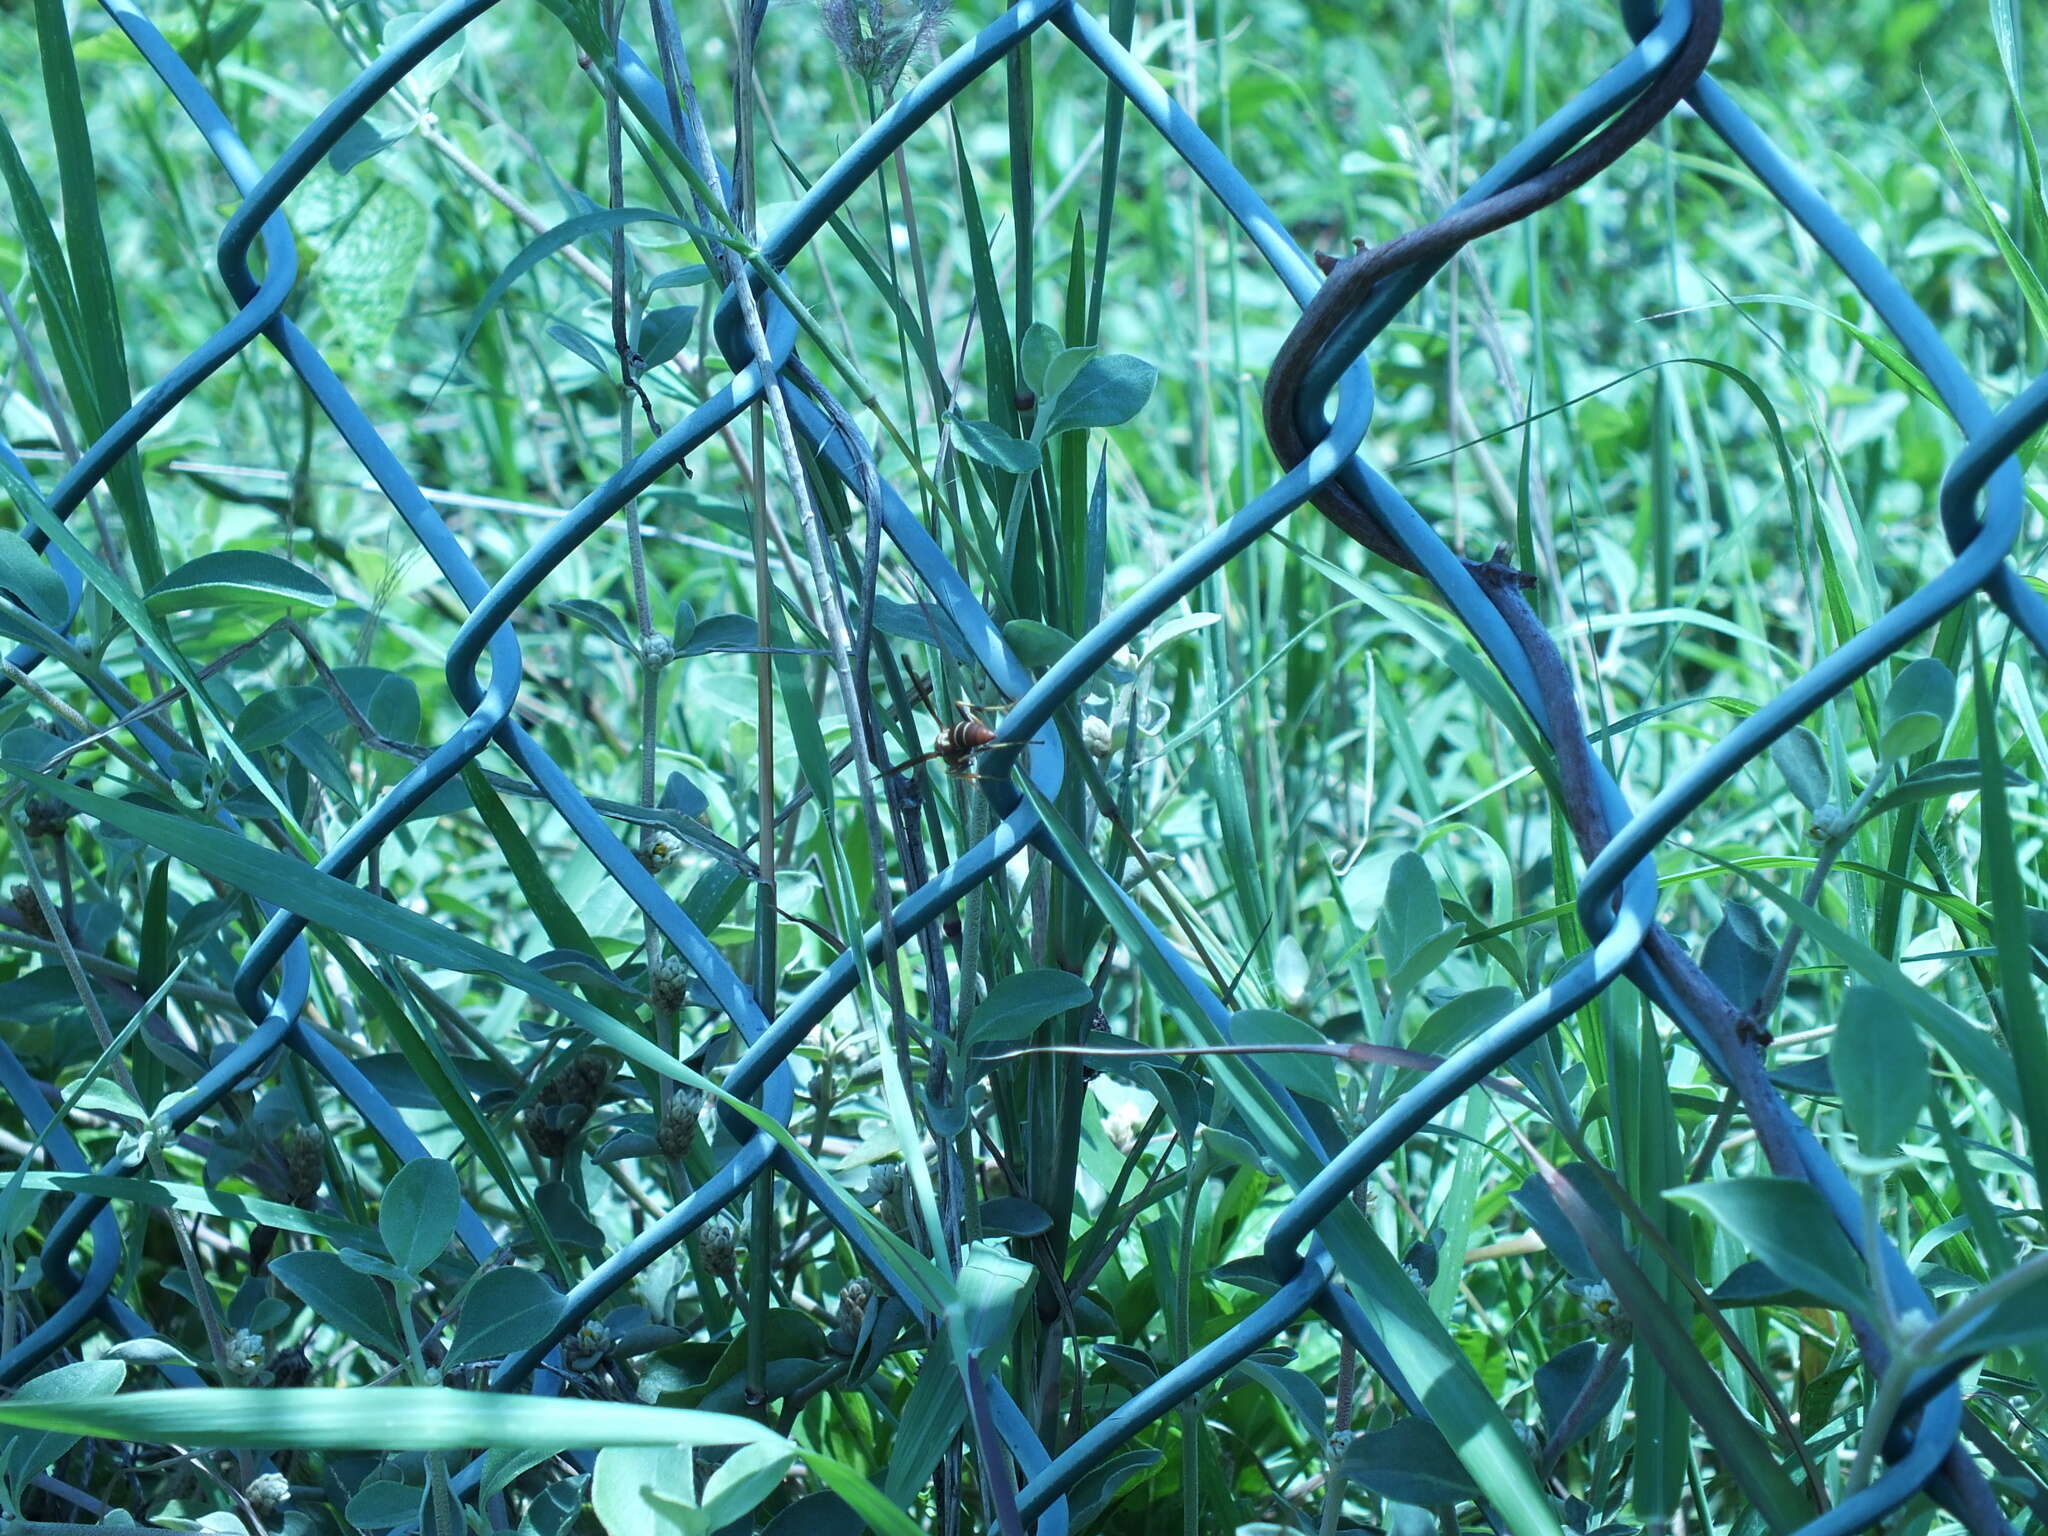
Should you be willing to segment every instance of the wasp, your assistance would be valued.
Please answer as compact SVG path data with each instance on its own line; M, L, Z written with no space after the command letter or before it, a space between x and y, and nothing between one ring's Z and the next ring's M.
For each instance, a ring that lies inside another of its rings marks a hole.
M955 701L961 717L958 721L941 727L932 738L932 749L895 765L891 772L898 772L934 759L942 760L951 774L961 777L972 777L972 766L976 754L993 743L998 733L983 717L980 709L968 700L960 699Z
M936 709L933 679L909 665L909 676L914 704L929 710L939 727L931 739L931 749L885 769L892 776L931 760L943 761L951 777L975 778L972 767L978 754L996 743L998 732L984 716L982 707L963 697L954 700L960 718L948 724ZM1012 747L1038 743L1007 743Z

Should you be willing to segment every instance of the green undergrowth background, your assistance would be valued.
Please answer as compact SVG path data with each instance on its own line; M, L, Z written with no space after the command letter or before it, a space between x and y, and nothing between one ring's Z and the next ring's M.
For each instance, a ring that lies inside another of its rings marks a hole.
M147 1152L116 1186L121 1296L157 1334L138 1346L92 1324L29 1386L97 1440L18 1430L0 1453L0 1514L235 1529L595 1532L1010 1529L965 1361L994 1370L1053 1452L1261 1302L1265 1229L1308 1171L1241 1056L1056 1054L1044 1045L1189 1045L1192 1011L1108 891L1120 885L1237 1013L1238 1039L1319 1048L1259 1062L1345 1135L1586 948L1570 904L1581 867L1506 691L1433 594L1304 511L1156 623L1057 720L1070 772L1048 815L1089 879L1026 856L859 987L798 1049L792 1139L901 1255L941 1320L913 1324L805 1195L761 1180L564 1341L552 1408L447 1398L541 1335L574 1284L704 1182L738 1145L704 1094L740 1051L710 995L496 749L386 843L350 889L304 869L462 718L441 666L465 611L275 352L255 344L198 390L71 522L104 566L62 648L0 703L7 851L0 914L0 1032L93 1160ZM1768 1173L1747 1118L1664 1020L1622 983L1405 1146L1343 1212L1340 1263L1440 1412L1421 1422L1312 1316L1131 1439L1069 1495L1075 1532L1451 1531L1490 1504L1513 1530L1786 1530L1861 1479L1898 1383L1868 1370L1836 1303L1860 1306L1909 1357L1919 1329ZM1374 344L1371 460L1457 548L1524 562L1611 769L1637 806L1810 666L1948 563L1935 498L1961 437L1857 295L1701 123L1683 111L1586 191L1468 252ZM995 11L775 3L753 47L727 7L686 7L681 32L718 156L742 164L743 205L714 218L630 112L610 191L603 6L508 0L415 71L286 203L302 271L288 307L489 578L731 374L708 326L721 279L891 99ZM1260 385L1294 309L1185 168L1050 28L907 143L787 269L811 366L1034 671L1277 473L1257 423ZM1969 1437L2015 1520L2043 1510L2036 1133L2048 1124L2048 1054L2029 943L2045 931L2041 668L1981 602L1881 667L1694 812L1657 858L1663 920L1773 1036L1770 1066L1943 1308L1975 1306ZM886 547L866 605L860 488L786 461L769 417L748 414L572 553L519 613L520 717L775 1014L892 901L989 830L981 785L920 757L1002 701ZM2048 37L2012 0L1731 7L1715 74L1901 278L1996 407L2048 363L2048 196L2034 145ZM230 314L213 251L238 195L157 80L97 8L0 5L0 115L7 127L0 428L46 496L83 445ZM1308 247L1340 253L1422 222L1629 46L1614 8L1590 3L1217 4L1104 17ZM415 16L386 3L150 6L263 166ZM311 1019L401 1110L435 1156L404 1171L334 1089L289 1058L171 1137L151 1117L250 1025L230 992L262 898L313 917ZM2 1110L7 1347L60 1303L35 1266L67 1189L18 1106ZM63 598L11 535L0 553L9 640L48 636ZM1539 1175L1568 1163L1644 1278L1619 1282ZM150 711L179 749L154 763L107 705L197 684ZM332 1405L225 1390L376 1383L424 1394ZM189 1362L210 1396L120 1406L166 1360ZM459 1192L503 1246L487 1267L448 1242ZM2030 449L2020 572L2034 582L2043 484ZM449 1492L464 1450L496 1445L480 1504ZM837 609L873 642L858 677L836 665ZM1898 1529L1951 1528L1923 1498ZM656 58L644 9L623 35Z

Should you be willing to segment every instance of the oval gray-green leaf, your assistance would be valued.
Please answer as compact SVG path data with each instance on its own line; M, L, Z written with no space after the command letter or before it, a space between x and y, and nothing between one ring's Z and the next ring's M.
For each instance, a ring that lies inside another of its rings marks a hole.
M1895 678L1883 704L1881 751L1891 758L1903 758L1938 743L1946 731L1955 707L1956 681L1947 666L1929 656L1909 663Z
M1666 1198L1704 1214L1745 1245L1751 1254L1788 1282L1826 1300L1832 1306L1869 1316L1871 1306L1865 1267L1818 1193L1803 1182L1769 1177L1730 1179L1666 1190Z
M694 1496L695 1470L691 1449L680 1447L611 1447L599 1452L591 1485L591 1506L608 1536L692 1536L711 1527L687 1517L696 1513Z
M1386 963L1387 984L1393 992L1405 992L1448 953L1441 942L1446 926L1443 905L1427 862L1413 851L1401 853L1390 870L1387 887L1374 934Z
M333 1252L310 1250L286 1254L271 1261L270 1272L321 1319L339 1332L396 1360L406 1353L398 1339L389 1301L377 1281L350 1268Z
M17 595L35 616L51 627L60 627L68 616L69 598L63 581L54 568L16 532L0 530L0 584Z
M1052 1218L1038 1205L1021 1197L1005 1196L981 1202L976 1209L983 1231L1007 1237L1027 1238L1039 1235L1052 1228Z
M439 1158L419 1157L404 1164L386 1185L378 1216L379 1230L393 1261L413 1276L420 1274L441 1254L453 1234L460 1208L460 1185L453 1167Z
M22 1384L6 1405L32 1410L37 1407L58 1408L91 1398L109 1396L117 1392L126 1378L126 1366L119 1361L102 1359L77 1362L51 1370ZM16 1487L60 1459L82 1436L60 1429L45 1429L0 1431L0 1482Z
M1318 1050L1299 1054L1262 1052L1246 1058L1285 1087L1331 1105L1341 1104L1334 1058ZM1325 1047L1328 1039L1310 1024L1276 1010L1252 1009L1234 1013L1231 1022L1232 1042L1246 1045L1293 1045Z
M453 1344L444 1362L444 1370L520 1352L544 1337L561 1312L562 1296L542 1274L519 1267L488 1271L476 1281L464 1301Z
M318 576L278 556L261 551L228 549L201 556L168 573L146 596L145 605L151 613L164 614L220 607L231 607L308 612L331 608L336 600L334 592Z
M1044 394L1047 368L1063 347L1059 333L1043 321L1034 321L1025 331L1019 350L1019 367L1024 383L1034 391Z
M348 1523L361 1530L370 1531L384 1530L419 1520L425 1490L419 1485L407 1484L390 1477L365 1482L348 1500L345 1511Z
M688 341L698 310L696 305L679 305L650 310L643 316L635 345L643 370L659 367L677 355Z
M1055 627L1027 619L1016 619L1004 624L1002 637L1015 655L1028 666L1041 670L1055 664L1074 644L1073 639Z
M1405 1503L1431 1506L1451 1504L1479 1497L1479 1491L1441 1432L1422 1418L1406 1418L1381 1431L1359 1435L1343 1454L1342 1465L1347 1476L1383 1497Z
M1148 361L1126 354L1111 354L1089 358L1059 394L1042 434L1045 438L1071 430L1118 426L1136 416L1151 398L1158 372Z
M1821 742L1815 733L1803 726L1797 726L1772 744L1770 752L1773 762L1796 797L1809 810L1818 810L1829 803L1832 797L1832 783Z
M1724 903L1722 920L1709 937L1700 955L1700 967L1739 1011L1752 1010L1759 1001L1776 957L1776 948L1754 909L1732 898Z
M713 1472L704 1489L701 1504L707 1530L721 1530L736 1523L755 1509L781 1482L795 1459L796 1447L764 1443L738 1448Z
M1049 968L1020 972L999 980L973 1011L965 1043L969 1050L1027 1037L1050 1018L1088 1004L1094 996L1086 980L1069 972Z
M958 450L973 460L1013 474L1028 473L1038 468L1041 461L1040 450L1036 444L1016 438L987 421L970 419L954 414L951 418Z
M1912 1020L1878 988L1860 984L1849 987L1843 998L1828 1056L1830 1077L1862 1153L1873 1158L1891 1156L1913 1128L1926 1101L1930 1074L1927 1048Z

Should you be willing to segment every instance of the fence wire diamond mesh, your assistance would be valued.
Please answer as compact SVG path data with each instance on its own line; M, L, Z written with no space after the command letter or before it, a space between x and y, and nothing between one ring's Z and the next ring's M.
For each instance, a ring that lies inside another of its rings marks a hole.
M793 1180L861 1254L902 1327L937 1328L927 1289L840 1190L763 1126L793 1118L792 1052L878 963L1032 848L1083 881L1116 926L1178 956L1135 901L1090 873L1046 814L1068 771L1053 717L1153 622L1328 485L1347 486L1465 625L1557 753L1567 816L1588 860L1576 904L1593 947L1417 1084L1348 1143L1265 1074L1246 1068L1239 1089L1272 1110L1270 1157L1298 1185L1264 1247L1272 1288L1263 1303L1065 1444L1047 1447L993 1370L969 1368L976 1438L1006 1524L1066 1532L1068 1491L1143 1430L1315 1311L1344 1333L1413 1414L1430 1412L1411 1386L1399 1310L1346 1226L1349 1194L1434 1116L1619 978L1627 975L1735 1087L1779 1169L1810 1181L1859 1244L1864 1229L1854 1186L1770 1085L1737 1011L1659 927L1654 855L1698 806L1805 716L1979 593L2048 655L2048 610L2008 563L2024 509L2017 447L2048 419L2048 375L1995 414L1903 288L1710 77L1699 77L1684 100L1858 287L1968 436L1945 480L1940 512L1954 563L1731 731L1643 808L1630 807L1594 757L1557 652L1496 566L1463 561L1359 453L1373 415L1373 381L1358 356L1448 256L1394 273L1329 340L1296 407L1322 439L1310 456L1187 550L1037 676L1006 647L1001 628L896 490L878 481L844 412L796 362L800 326L775 282L859 185L962 89L1049 28L1112 81L1304 304L1319 277L1244 177L1095 17L1072 0L1031 0L1004 13L903 96L823 174L753 256L746 303L730 273L717 329L731 380L570 510L497 581L489 581L285 307L299 270L284 205L333 147L421 61L495 3L459 0L432 12L338 96L272 167L261 168L181 54L129 0L101 0L245 197L220 234L217 266L233 315L83 452L42 501L19 458L0 443L0 461L76 616L88 584L115 600L118 585L63 522L199 384L259 340L276 350L405 523L468 615L446 660L446 683L468 718L317 859L323 897L270 915L238 970L248 1030L162 1118L161 1134L183 1133L228 1094L278 1072L284 1052L337 1089L401 1160L425 1152L401 1112L304 1014L312 971L307 926L351 927L369 896L348 884L400 825L495 743L689 967L747 1044L721 1089L755 1106L755 1119L726 1109L734 1151L690 1196L588 1270L544 1339L496 1367L492 1390L559 1392L558 1354L578 1327L764 1174ZM774 1015L513 714L524 674L512 623L543 581L625 506L760 402L778 403L811 452L865 507L1006 704L982 787L993 809L988 835L905 895L896 908ZM103 1196L78 1194L51 1228L39 1264L51 1304L0 1361L0 1382L18 1383L94 1325L140 1336L152 1331L115 1294L124 1263L120 1229ZM1997 1522L1981 1472L1960 1447L1961 1399L1953 1370L1919 1383L1887 1444L1885 1473L1803 1527L1809 1533L1865 1530L1922 1489L1967 1520ZM1635 48L1484 176L1460 208L1540 175L1586 134L1653 86L1707 8L1696 0L1625 0ZM524 990L660 1074L688 1070L649 1040L516 959L462 939L478 970ZM613 74L646 134L664 136L710 191L723 175L672 107L659 73L622 48ZM141 1166L139 1149L92 1170L16 1056L0 1043L0 1077L64 1171L121 1174ZM1193 966L1173 958L1160 984L1200 1037L1227 1040L1231 1013ZM196 845L190 823L133 806L115 826L201 864L221 851ZM131 697L101 699L136 747L168 773L177 746ZM498 1252L498 1238L465 1206L457 1237L479 1264ZM16 668L33 672L52 647L10 617ZM1888 1242L1877 1257L1901 1299L1926 1298ZM250 885L291 856L248 844ZM425 917L379 930L400 955ZM157 1367L172 1385L200 1384L183 1365ZM481 1461L454 1478L458 1493L477 1487ZM162 652L157 666L190 685L180 661Z

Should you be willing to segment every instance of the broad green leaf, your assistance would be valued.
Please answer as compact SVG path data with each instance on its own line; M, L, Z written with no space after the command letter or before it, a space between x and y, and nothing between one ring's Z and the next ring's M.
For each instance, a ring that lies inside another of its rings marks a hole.
M602 635L622 651L632 653L637 649L625 622L609 604L591 599L574 598L560 601L550 605L554 610Z
M1666 1197L1708 1216L1781 1277L1844 1310L1867 1316L1872 1312L1865 1267L1818 1193L1803 1182L1770 1177L1745 1177L1666 1190Z
M40 1410L56 1414L90 1399L113 1396L125 1380L127 1367L119 1360L86 1360L61 1366L25 1381L2 1407L32 1414ZM36 1424L33 1419L16 1418L0 1411L0 1423L21 1426L0 1434L0 1482L17 1489L66 1454L84 1432L68 1430L63 1424Z
M1410 1417L1400 1420L1385 1430L1358 1435L1344 1453L1341 1461L1346 1476L1383 1497L1420 1505L1454 1504L1479 1497L1479 1491L1440 1432L1424 1419Z
M1088 358L1065 388L1058 389L1057 398L1038 434L1045 439L1070 430L1119 426L1136 416L1151 398L1158 370L1142 359L1121 353ZM1048 373L1057 373L1057 359Z
M1541 1172L1531 1175L1509 1193L1542 1240L1547 1253L1573 1277L1582 1281L1597 1281L1605 1278L1575 1224L1559 1206L1548 1178ZM1589 1165L1576 1161L1559 1166L1552 1172L1576 1192L1592 1220L1600 1222L1602 1232L1619 1245L1620 1213L1608 1188Z
M1037 1276L1034 1266L1003 1251L1003 1245L985 1241L971 1245L960 1268L956 1298L947 1311L956 1339L956 1360L969 1360L983 1354L997 1355L1018 1321L1020 1310Z
M564 1298L539 1272L520 1268L493 1269L479 1277L466 1295L452 1345L442 1365L445 1371L481 1360L494 1359L518 1353L544 1337L560 1315Z
M1964 1072L2011 1109L2020 1106L2020 1094L2012 1064L1993 1039L1968 1018L1907 977L1897 965L1881 956L1865 941L1750 870L1695 847L1692 852L1712 864L1735 873L1797 925L1846 962L1851 969L1916 1018L1933 1042L1953 1057Z
M1890 1157L1913 1127L1926 1100L1930 1077L1927 1049L1910 1018L1875 987L1856 984L1847 990L1839 1007L1828 1059L1830 1077L1861 1150L1871 1158Z
M1955 1308L1970 1307L1970 1321L1957 1323L1943 1358L1953 1358L1962 1354L1987 1354L2003 1349L2025 1349L2048 1343L2048 1256L2036 1251L2017 1268L2000 1277L1996 1289L1956 1300Z
M678 355L689 339L698 310L696 305L677 305L648 310L642 318L635 344L643 371L659 367Z
M1739 1012L1752 1010L1759 1000L1778 950L1766 932L1753 908L1731 899L1724 903L1722 918L1702 949L1699 965Z
M955 413L950 417L959 451L973 460L1013 474L1030 473L1039 467L1041 460L1040 449L1035 443L1016 438L989 422L965 418Z
M748 1516L783 1480L795 1458L795 1447L762 1443L738 1448L714 1471L705 1486L700 1503L709 1530L719 1530Z
M1796 726L1772 744L1770 753L1774 763L1797 799L1810 811L1818 811L1832 800L1832 783L1823 748L1818 737L1805 726Z
M1042 395L1046 394L1047 368L1062 349L1062 341L1057 331L1043 321L1035 321L1024 331L1018 351L1018 368L1024 383L1032 390Z
M10 530L0 531L0 584L18 597L32 614L52 628L62 627L67 616L69 600L64 581L44 557L36 552L21 535Z
M225 550L201 556L173 570L146 594L145 605L152 614L166 614L221 607L302 613L331 608L337 599L327 584L311 572L276 555L254 550Z
M1038 388L1039 395L1038 408L1043 411L1055 406L1064 392L1076 379L1083 369L1096 355L1099 349L1092 344L1073 347L1063 347L1055 351L1046 362L1043 378Z
M1433 876L1425 860L1413 851L1401 854L1391 867L1375 933L1386 968L1386 985L1396 996L1407 993L1442 962L1459 941L1457 932L1448 928Z
M1954 711L1957 682L1948 667L1933 657L1924 657L1910 663L1896 676L1883 703L1881 753L1889 758L1902 759L1940 742Z
M359 119L344 132L326 157L326 166L336 177L346 177L351 170L409 136L411 129L401 129L388 132L380 129L367 119Z
M1536 1370L1533 1381L1545 1428L1547 1454L1558 1455L1593 1431L1617 1405L1630 1377L1626 1363L1609 1374L1593 1403L1576 1417L1577 1431L1566 1444L1559 1444L1555 1436L1592 1379L1594 1365L1602 1353L1602 1345L1591 1339L1567 1347Z
M463 57L466 32L458 31L416 64L407 75L407 85L423 100L429 98L452 78ZM383 40L387 50L399 45L428 19L427 11L406 11L391 15L383 21Z
M175 1364L190 1367L195 1364L184 1352L164 1339L151 1337L123 1341L108 1348L100 1358L140 1365Z
M559 321L547 323L544 329L547 336L579 358L600 375L609 378L616 360L615 353L606 350L592 337L575 327Z
M688 1446L612 1446L599 1452L591 1486L591 1506L609 1536L706 1536L713 1528L694 1500L696 1481L694 1453Z
M348 1500L344 1511L349 1525L368 1531L384 1530L421 1520L425 1491L423 1487L386 1477L365 1482Z
M391 1359L402 1359L406 1351L399 1339L387 1294L377 1281L347 1266L337 1254L317 1249L286 1254L272 1260L270 1272L321 1319L343 1335L374 1348Z
M1270 1076L1285 1087L1335 1106L1342 1104L1334 1057L1319 1052L1297 1054L1264 1051L1251 1058ZM1310 1024L1284 1013L1265 1009L1246 1009L1231 1016L1231 1035L1234 1042L1247 1045L1297 1045L1328 1046L1327 1038Z
M1014 1196L1001 1196L980 1202L976 1209L982 1230L992 1234L1015 1237L1032 1237L1051 1230L1051 1217L1043 1208L1028 1200Z
M968 1051L1024 1038L1057 1015L1086 1006L1094 996L1085 979L1062 970L1038 969L1016 973L998 980L974 1009L962 1047Z
M677 655L692 656L722 652L754 651L758 649L758 627L755 620L740 614L721 614L708 617L693 625L689 639L678 647Z
M379 1209L378 1227L393 1261L410 1274L421 1275L444 1250L455 1229L462 1197L454 1168L444 1160L420 1156L404 1164L387 1183Z
M1053 626L1029 619L1015 619L1003 626L1003 641L1026 666L1042 670L1055 664L1074 644L1073 638Z

